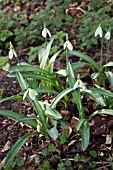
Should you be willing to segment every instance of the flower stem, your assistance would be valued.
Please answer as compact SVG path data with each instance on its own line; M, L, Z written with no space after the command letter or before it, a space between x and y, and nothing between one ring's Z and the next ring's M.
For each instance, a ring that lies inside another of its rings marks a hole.
M110 45L110 40L108 40L107 52L106 57L106 64L107 64L109 57Z
M102 66L103 54L103 39L101 39L101 52L100 56L101 54L100 65L100 70Z

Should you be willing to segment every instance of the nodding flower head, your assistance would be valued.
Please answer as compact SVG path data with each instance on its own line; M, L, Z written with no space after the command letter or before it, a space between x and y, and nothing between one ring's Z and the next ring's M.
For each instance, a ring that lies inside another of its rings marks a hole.
M102 27L100 26L96 29L95 33L95 37L97 37L99 35L101 39L103 34Z
M108 40L110 39L111 35L110 31L109 31L105 34L104 38Z
M64 51L66 48L71 51L73 50L73 46L69 40L67 40L64 44Z
M17 55L11 42L10 43L10 48L9 55L9 59L12 59L14 55L16 58L17 56Z
M49 37L51 37L51 34L49 30L45 27L44 28L42 31L42 35L45 39L46 38L48 34Z
M26 97L28 93L29 95L29 97L33 100L35 100L36 95L38 95L38 94L34 89L28 88L25 92L23 96L23 101Z

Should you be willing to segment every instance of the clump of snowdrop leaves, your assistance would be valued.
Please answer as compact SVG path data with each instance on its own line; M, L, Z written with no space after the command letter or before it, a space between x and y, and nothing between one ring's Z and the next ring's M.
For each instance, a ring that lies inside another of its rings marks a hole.
M17 53L15 51L13 46L11 42L10 43L10 48L9 55L9 59L12 59L14 55L17 59Z
M105 35L104 37L106 40L110 40L111 34L109 30Z
M51 34L49 30L45 27L44 28L42 31L42 35L45 39L46 38L48 34L49 37L51 37Z
M66 48L71 51L73 50L73 46L69 40L67 40L64 44L64 51Z
M101 39L103 35L102 27L100 26L96 29L95 33L95 37L97 37L99 35Z
M23 100L26 98L27 94L28 94L31 99L34 100L35 100L35 98L38 94L34 89L28 88L25 92L23 96Z

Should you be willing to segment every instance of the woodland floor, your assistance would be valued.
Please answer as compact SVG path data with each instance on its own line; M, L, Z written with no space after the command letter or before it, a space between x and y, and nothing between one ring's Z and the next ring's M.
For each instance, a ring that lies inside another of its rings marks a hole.
M91 130L91 134L90 143L87 151L83 152L81 148L81 139L76 140L76 134L77 116L78 118L77 110L75 105L71 104L66 110L63 106L59 106L59 110L63 117L67 125L67 129L71 128L72 130L68 142L64 145L60 144L60 140L53 141L52 139L46 139L42 136L36 136L29 139L19 152L20 156L24 157L26 163L20 168L13 168L18 170L22 169L23 170L38 170L39 168L34 166L34 157L38 156L42 163L47 159L50 163L53 170L55 169L60 161L61 160L65 161L67 159L72 161L72 168L68 167L67 170L72 169L80 169L80 164L83 165L82 169L92 170L93 168L89 166L89 161L94 161L98 163L95 169L102 170L106 170L111 169L111 162L107 162L106 159L113 156L113 149L112 142L108 143L107 140L107 134L113 133L113 116L98 115L93 118L90 123ZM0 116L0 162L4 162L3 161L12 145L22 136L29 132L33 131L33 129L21 123L16 122L3 116ZM18 94L20 92L20 88L16 79L7 77L8 73L4 71L0 71L0 88L5 90L0 94L2 97L7 97ZM0 104L0 109L5 110L10 110L19 113L23 115L29 115L36 114L30 104L24 101L16 100L12 101L7 101ZM83 102L85 113L87 117L94 111L96 107L91 99L84 97ZM50 144L54 144L57 149L55 153L51 153L47 158L44 158L41 154L42 150L48 147ZM89 49L84 52L88 54L98 62L98 59L100 54L98 49ZM73 159L77 154L84 155L84 159L79 162L75 163ZM87 82L88 86L92 86L90 85L88 76L86 74L82 74L81 77L83 81ZM94 149L97 153L97 157L90 157L89 152ZM70 61L75 63L76 58L70 55ZM60 135L64 129L59 126L59 131ZM59 61L61 65L66 61L61 60L63 61ZM55 155L58 155L60 158L60 160L56 158ZM57 61L56 66L57 68Z

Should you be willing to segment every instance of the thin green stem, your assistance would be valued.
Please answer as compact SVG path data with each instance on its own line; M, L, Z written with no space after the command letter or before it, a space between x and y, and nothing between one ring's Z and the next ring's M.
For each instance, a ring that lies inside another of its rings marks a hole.
M103 54L103 39L101 39L101 52L100 56L101 54L100 65L100 70L102 66Z
M17 57L15 57L19 65L21 65L20 62L19 58Z
M69 52L66 46L66 65L68 62Z
M110 45L110 40L108 40L107 52L106 57L106 64L107 64L109 57Z

